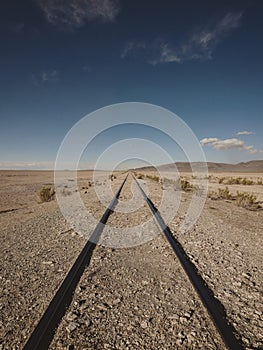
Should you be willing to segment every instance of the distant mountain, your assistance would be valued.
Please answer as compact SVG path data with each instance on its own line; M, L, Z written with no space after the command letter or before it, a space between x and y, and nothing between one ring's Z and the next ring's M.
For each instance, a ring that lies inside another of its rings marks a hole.
M263 160L253 160L255 161L243 162L236 164L221 163L207 162L208 170L210 173L219 172L217 173L224 172L236 172L259 173L263 173ZM191 172L191 168L190 163L186 162L176 162L176 166L179 172ZM161 165L157 167L159 169L163 171L172 171L174 168L174 164L164 164L166 165ZM135 169L138 171L153 171L156 169L152 166L147 167L143 167ZM195 165L202 166L202 163L196 162Z

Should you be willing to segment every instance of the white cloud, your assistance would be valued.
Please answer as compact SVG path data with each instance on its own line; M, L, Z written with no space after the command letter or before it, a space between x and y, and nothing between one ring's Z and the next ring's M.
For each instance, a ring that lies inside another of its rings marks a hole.
M137 52L137 51L141 49L145 50L146 48L146 44L142 41L134 42L136 41L130 41L132 42L128 42L128 43L125 47L122 53L121 54L121 58L125 58L127 56L131 53Z
M199 142L203 145L204 145L211 143L219 141L218 140L218 138L205 138L203 139Z
M54 25L55 25L62 29L73 29L78 28L84 25L86 21L99 20L106 22L110 21L114 21L120 10L119 5L119 0L36 0L44 13L47 20Z
M236 135L249 135L256 134L254 132L246 131L241 131L236 133L238 134Z
M247 151L251 154L259 153L263 153L263 150L261 150L255 149L253 145L246 145L243 141L236 138L227 139L221 140L217 138L205 138L201 140L200 141L200 142L203 146L208 145L212 146L214 149L219 150L224 150L235 149Z
M162 44L160 48L160 54L159 61L162 62L170 63L173 62L179 63L183 60L182 59L177 53L177 52L170 48L168 44Z
M170 62L180 63L191 60L207 60L212 59L213 52L217 45L232 31L240 26L242 15L241 11L237 13L227 13L222 19L217 22L204 27L191 34L189 38L183 44L176 46L167 41L161 40L153 40L150 44L142 43L138 46L134 43L129 49L125 48L121 56L123 58L133 51L143 48L146 51L153 56L149 62L153 64L162 63L172 63Z
M48 70L46 71L42 71L41 73L37 74L33 74L32 77L33 83L37 86L50 82L57 82L59 79L59 74L57 70Z

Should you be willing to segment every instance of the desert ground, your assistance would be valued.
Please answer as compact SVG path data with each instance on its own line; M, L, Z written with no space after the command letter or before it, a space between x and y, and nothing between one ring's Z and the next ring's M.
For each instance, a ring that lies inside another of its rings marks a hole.
M110 217L98 244L74 294L73 299L54 336L50 349L220 349L227 349L219 334L171 248L157 225L130 174L124 187L115 210ZM78 173L77 194L73 190L72 172L64 173L67 183L59 189L62 198L70 204L72 199L72 222L68 222L62 214L55 195L50 201L42 202L39 194L43 187L53 187L54 172L42 171L0 171L1 269L0 300L0 349L22 349L61 283L91 234L113 196L126 176L127 172L115 172L112 178L102 171L94 180L92 171L82 171ZM163 217L169 217L168 212L174 214L168 223L172 233L179 241L205 281L225 310L229 322L234 328L236 336L245 349L263 349L262 258L263 208L263 172L209 172L209 188L202 212L193 226L187 232L180 229L186 217L189 205L198 188L179 188L171 181L161 181L156 172L136 169L137 178ZM73 200L78 194L89 212L95 220L91 220L76 207ZM190 172L182 172L181 177L193 185L195 179ZM255 196L249 201L237 198L237 191ZM251 184L234 183L233 178L252 180ZM229 189L225 197L218 189ZM165 174L168 180L170 175L168 170Z

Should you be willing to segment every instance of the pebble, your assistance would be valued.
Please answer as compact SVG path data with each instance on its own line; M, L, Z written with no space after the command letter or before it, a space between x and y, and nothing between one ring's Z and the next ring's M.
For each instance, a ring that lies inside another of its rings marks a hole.
M69 321L73 321L78 317L75 313L71 312L69 312L66 317L67 320Z
M141 328L145 329L149 326L148 325L146 321L142 321L141 324Z
M67 325L69 326L66 326L66 329L69 334L75 330L79 327L79 324L75 322L71 322Z

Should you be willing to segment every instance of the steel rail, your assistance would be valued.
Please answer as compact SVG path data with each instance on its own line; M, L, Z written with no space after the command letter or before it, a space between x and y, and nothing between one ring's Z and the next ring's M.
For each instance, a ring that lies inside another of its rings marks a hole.
M77 285L86 267L89 263L93 252L99 239L105 225L110 215L113 211L118 201L119 196L126 181L129 174L128 174L121 185L110 204L104 213L98 224L73 265L67 274L55 295L46 310L36 327L29 338L23 349L26 350L44 350L48 349L56 330L70 303Z
M155 218L166 238L170 244L188 277L198 294L203 304L206 308L220 334L226 346L231 350L244 350L244 345L236 337L234 333L235 331L234 327L227 321L225 310L222 304L214 297L213 293L201 276L195 266L190 260L180 243L173 236L169 228L165 223L161 215L152 202L147 196L136 178L133 175L133 177L139 188L144 198L155 217Z

